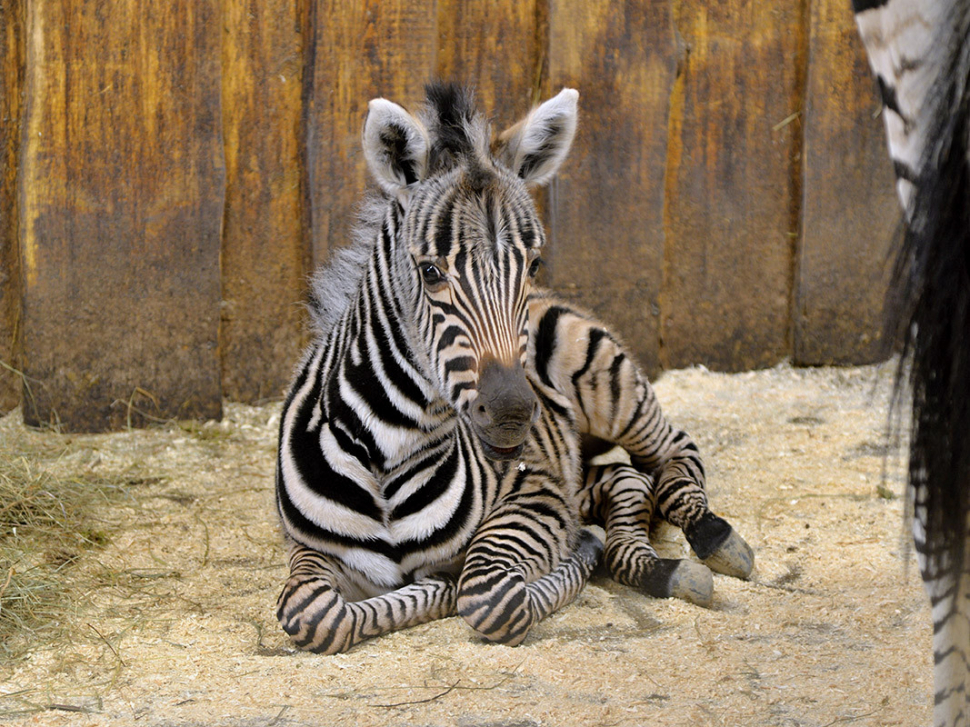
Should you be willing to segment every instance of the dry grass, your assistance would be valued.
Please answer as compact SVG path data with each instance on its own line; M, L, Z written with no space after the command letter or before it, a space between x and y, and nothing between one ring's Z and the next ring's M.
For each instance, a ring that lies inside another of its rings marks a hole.
M186 438L215 449L226 441L228 428L217 423L165 422L148 429L112 435L65 435L52 428L39 430L23 427L17 410L0 419L0 686L26 661L42 657L51 661L51 674L73 674L83 665L92 646L105 651L116 663L85 684L83 697L61 701L56 682L14 691L0 689L0 719L42 712L88 713L100 710L102 692L113 688L120 669L126 665L113 643L119 632L106 633L91 621L106 593L112 598L157 606L174 597L172 584L183 578L180 569L159 562L130 567L104 555L118 535L146 525L144 501L156 498L155 490L166 487L166 479L151 462L152 455ZM129 613L119 631L137 627L139 616ZM178 503L183 497L177 490L160 496Z
M72 589L72 566L88 551L103 548L111 539L111 525L99 516L115 501L125 496L128 483L124 477L104 478L57 475L50 469L50 448L42 447L37 451L12 452L0 450L0 610L0 658L8 663L24 656L31 648L63 638L66 625L65 603L77 602Z

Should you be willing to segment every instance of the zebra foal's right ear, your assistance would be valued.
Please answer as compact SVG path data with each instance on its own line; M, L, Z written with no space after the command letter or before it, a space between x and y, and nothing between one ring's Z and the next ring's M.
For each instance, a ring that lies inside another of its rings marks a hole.
M400 106L383 98L370 101L362 135L364 154L369 169L377 182L385 192L405 202L408 196L408 187L426 176L429 145L428 133L421 123Z

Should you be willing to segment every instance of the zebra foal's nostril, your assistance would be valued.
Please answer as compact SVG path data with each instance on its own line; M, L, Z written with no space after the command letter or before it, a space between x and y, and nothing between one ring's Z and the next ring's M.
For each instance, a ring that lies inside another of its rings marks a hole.
M471 407L471 417L473 421L478 427L483 428L489 427L492 423L492 418L489 412L489 408L485 404L480 395L479 400Z

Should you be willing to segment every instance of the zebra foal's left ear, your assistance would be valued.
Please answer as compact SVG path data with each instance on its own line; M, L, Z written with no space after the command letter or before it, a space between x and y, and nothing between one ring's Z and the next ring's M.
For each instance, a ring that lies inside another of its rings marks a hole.
M362 134L364 154L369 170L383 190L404 202L408 199L408 186L426 177L429 143L428 135L423 125L400 106L383 98L370 100Z
M522 120L502 133L498 140L497 158L530 185L543 185L553 177L570 149L576 130L578 114L577 104L579 95L575 89L564 88L558 95L536 107Z

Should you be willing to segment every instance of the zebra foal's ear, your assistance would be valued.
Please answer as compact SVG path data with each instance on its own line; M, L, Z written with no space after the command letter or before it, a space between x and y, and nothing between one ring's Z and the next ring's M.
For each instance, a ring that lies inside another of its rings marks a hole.
M409 186L425 177L427 168L429 141L427 132L421 123L400 106L383 98L370 100L362 134L364 154L369 169L377 182L385 192L406 202Z
M579 94L575 89L564 88L558 95L536 107L522 120L502 133L498 140L497 158L530 185L542 185L553 177L570 149L576 130L578 113L577 106Z

